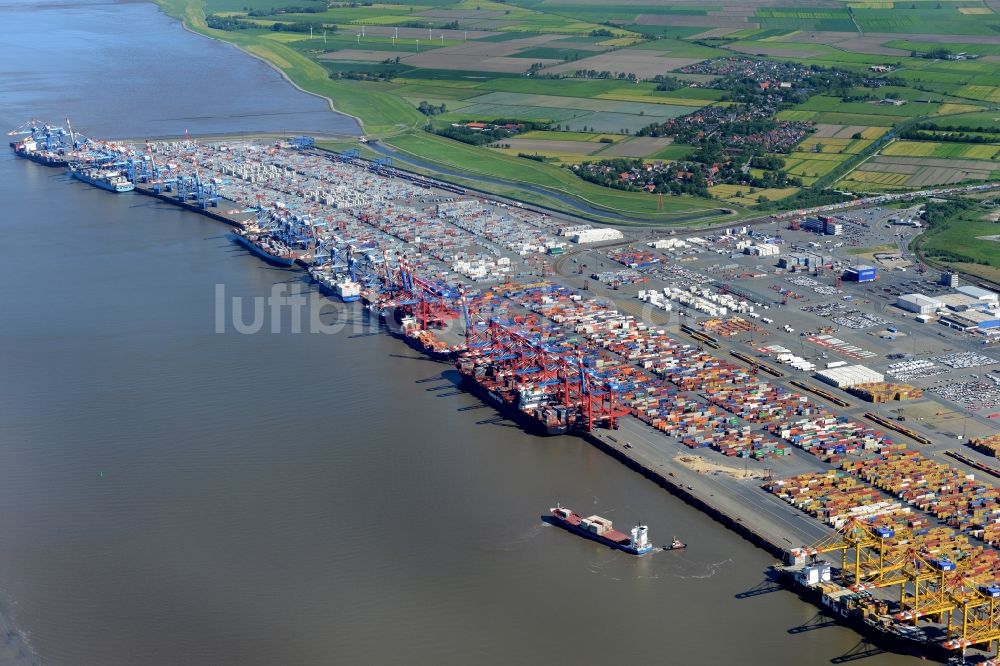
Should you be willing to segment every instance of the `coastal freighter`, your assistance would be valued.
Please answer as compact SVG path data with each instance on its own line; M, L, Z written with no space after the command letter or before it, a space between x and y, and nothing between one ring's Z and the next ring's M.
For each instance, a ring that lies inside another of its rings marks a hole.
M639 556L649 553L654 549L648 539L648 527L644 525L636 525L627 534L614 530L612 521L597 515L583 518L571 510L558 506L551 509L547 522L556 525L576 534L630 554Z
M100 167L87 167L77 164L70 164L69 169L72 176L81 181L105 190L118 193L128 192L134 190L134 184L120 171L113 169L107 169Z

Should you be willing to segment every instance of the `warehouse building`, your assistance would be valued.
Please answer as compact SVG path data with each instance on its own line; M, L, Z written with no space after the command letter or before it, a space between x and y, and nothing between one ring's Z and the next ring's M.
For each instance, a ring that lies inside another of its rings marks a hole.
M866 265L857 265L847 269L842 276L844 280L862 283L877 280L877 270L874 266Z
M838 388L848 388L856 385L881 382L884 380L884 375L863 365L849 365L840 367L823 369L815 374L815 378Z
M976 331L986 331L1000 328L1000 315L994 313L972 309L962 312L956 312L943 315L938 319L941 323L953 328L967 332Z
M595 228L576 231L569 236L572 241L580 244L598 242L621 240L623 237L623 233L617 229L605 228Z
M743 249L744 253L753 256L777 256L781 250L777 244L764 243L758 243L760 244L750 245Z
M798 270L805 269L814 269L820 267L832 266L833 260L832 256L819 254L810 252L804 252L785 255L779 260L779 266L782 268Z
M974 309L985 309L988 304L976 298L962 293L952 293L938 296L937 300L945 307L955 312L963 312Z
M824 216L807 219L801 225L801 229L827 235L843 235L843 224L835 222L833 218Z
M944 307L942 303L936 299L917 293L901 295L897 298L896 306L904 310L922 315L931 314Z
M665 239L660 239L647 243L648 246L657 249L676 249L688 247L689 245L685 240L676 238L669 238Z
M986 304L987 307L994 308L1000 305L1000 296L995 292L975 286L968 285L968 286L957 287L957 292L976 299Z

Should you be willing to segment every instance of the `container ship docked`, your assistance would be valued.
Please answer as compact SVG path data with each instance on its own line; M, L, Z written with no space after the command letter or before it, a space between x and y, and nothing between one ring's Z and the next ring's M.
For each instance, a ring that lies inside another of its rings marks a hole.
M82 149L92 143L88 138L73 131L68 118L66 128L50 125L33 119L8 133L9 136L22 136L22 138L9 143L16 155L46 166L59 167L68 167L72 161L81 159L86 155Z
M248 249L254 254L267 262L280 267L290 267L294 265L299 255L291 250L283 241L260 232L251 228L235 230L231 235L235 241Z
M583 518L571 510L558 506L550 509L550 515L545 517L547 522L558 526L582 537L590 539L607 546L634 555L639 556L649 553L654 549L648 539L648 528L644 525L635 525L628 534L614 530L612 521L597 515Z
M308 270L311 279L316 282L321 293L338 298L343 302L348 303L359 301L362 296L362 286L357 278L357 265L352 247L348 246L346 252L346 263L340 260L340 251L335 243L327 244L320 240L315 244L311 265Z
M312 280L318 285L319 291L325 295L333 296L346 303L359 301L361 297L361 284L346 275L340 275L320 267L310 267L309 273Z
M267 262L279 267L290 267L305 256L307 251L314 242L313 234L308 217L296 215L284 206L278 205L271 209L258 209L256 219L247 222L231 234L233 239Z
M69 168L70 174L76 179L91 185L111 192L120 193L132 191L135 187L125 174L118 170L99 167L100 166L90 167L74 163L70 163Z
M43 148L32 137L18 142L12 142L11 146L17 156L27 159L46 166L61 167L68 166L69 162L67 157L60 151Z
M455 364L462 377L465 388L486 402L494 406L504 415L510 418L529 431L544 435L562 435L568 433L576 423L578 410L560 405L548 405L545 392L538 389L520 387L516 378L496 374L492 365L478 364L475 356L468 355L461 357Z
M401 318L400 328L404 341L411 347L418 351L427 355L436 360L445 361L454 359L459 352L459 348L449 348L447 344L442 341L430 330L421 328L416 317L408 315Z
M831 563L821 560L790 565L774 566L772 570L782 584L798 593L801 597L820 607L839 622L852 628L882 647L896 652L953 663L955 648L946 645L946 627L929 625L918 627L905 617L905 613L891 613L889 600L876 598L870 590L857 590L842 586L833 580L833 568ZM953 563L942 560L941 567L955 567ZM959 659L958 663L967 663Z

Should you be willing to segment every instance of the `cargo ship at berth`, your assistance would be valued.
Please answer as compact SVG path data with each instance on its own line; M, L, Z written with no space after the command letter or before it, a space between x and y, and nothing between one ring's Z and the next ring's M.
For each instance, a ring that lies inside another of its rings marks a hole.
M561 405L552 406L541 403L539 396L527 389L521 390L517 389L510 378L491 377L487 367L476 364L474 358L464 356L455 363L463 379L463 387L484 401L494 406L505 416L513 420L530 432L545 435L562 435L568 433L575 422L578 411Z
M429 330L421 329L415 316L410 315L401 316L399 323L402 339L412 348L436 360L445 361L454 359L456 355L456 350L450 348Z
M74 178L91 185L111 192L122 193L134 190L134 184L121 172L117 170L98 167L87 167L76 164L69 164L69 171Z
M335 297L346 303L359 301L362 296L362 287L356 278L356 271L357 263L354 258L353 249L348 247L346 253L346 263L339 261L342 252L334 244L326 245L321 242L317 242L313 250L312 263L308 270L311 279L317 283L320 292L326 295Z
M644 525L635 525L628 534L614 530L612 521L597 515L584 518L569 509L558 506L550 509L550 516L545 516L546 521L576 534L630 554L640 556L651 552L653 548L648 539L648 527Z
M26 139L26 140L17 142L12 142L11 145L16 155L46 166L59 167L63 167L68 166L69 162L66 156L60 152L52 150L41 149L33 139Z
M334 274L326 271L318 270L310 270L310 276L316 282L321 293L330 296L334 296L346 303L355 302L361 299L361 285L347 276Z
M891 651L945 662L954 657L954 649L945 648L946 627L918 627L890 611L890 603L886 600L878 599L868 590L855 591L833 581L832 566L829 562L818 560L812 562L783 566L776 566L771 569L783 585L796 592L803 598L822 608L824 613L860 633L882 647Z
M254 254L271 264L283 267L291 267L296 263L297 255L281 241L268 235L259 233L250 229L241 229L231 233L234 240L248 249Z
M8 133L9 136L24 136L19 140L12 141L10 145L18 156L46 166L57 167L68 167L72 161L83 159L86 154L83 149L92 143L88 138L74 131L68 119L65 128L51 125L33 119Z

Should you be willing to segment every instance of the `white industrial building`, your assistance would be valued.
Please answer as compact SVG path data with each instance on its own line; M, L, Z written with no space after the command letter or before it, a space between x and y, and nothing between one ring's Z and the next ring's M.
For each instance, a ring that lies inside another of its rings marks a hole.
M863 365L849 365L841 367L829 368L819 371L814 375L818 379L839 388L848 388L856 385L880 382L884 381L884 375Z
M617 229L605 228L593 228L591 229L586 229L574 232L569 236L572 241L580 244L587 243L610 241L619 240L623 239L623 233Z
M938 300L919 293L912 293L899 296L896 302L896 306L904 310L920 314L931 314L944 307L942 303Z
M657 249L676 249L688 247L689 245L686 241L678 238L669 238L665 239L660 239L647 243L648 246Z
M744 248L744 253L753 256L777 256L781 250L778 245L769 243L759 243Z
M983 303L988 307L993 308L1000 305L1000 296L995 292L975 286L968 285L966 286L957 287L958 292L967 296L974 298Z
M972 309L981 309L987 307L986 303L964 293L953 293L940 295L936 299L945 307L954 312L963 312Z

